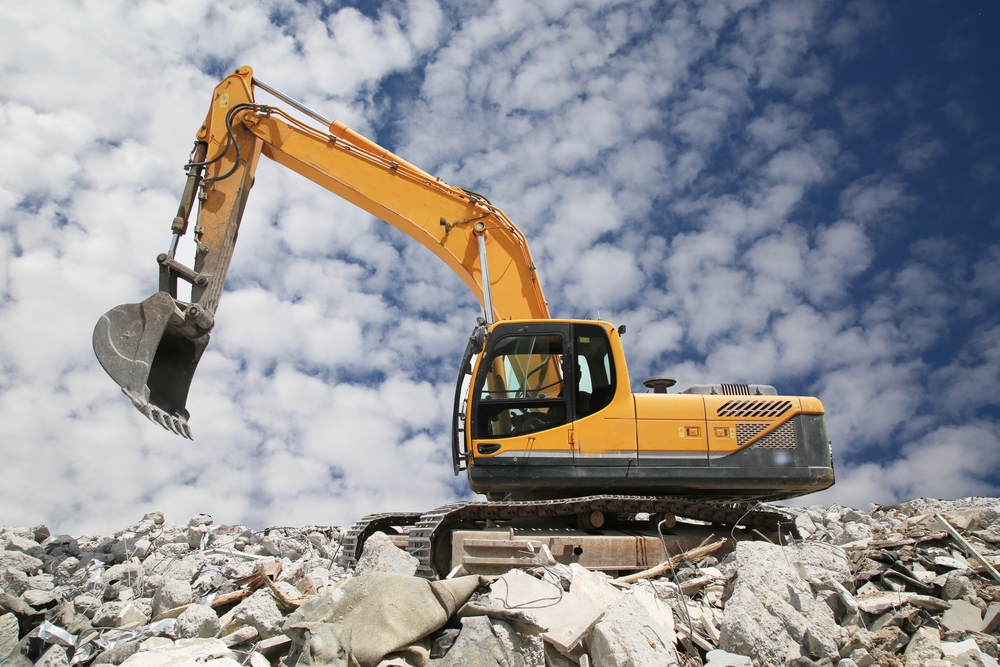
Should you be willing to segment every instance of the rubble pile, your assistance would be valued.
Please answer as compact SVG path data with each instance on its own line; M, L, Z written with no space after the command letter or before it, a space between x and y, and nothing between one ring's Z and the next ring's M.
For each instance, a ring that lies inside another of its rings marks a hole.
M720 535L654 569L617 578L554 559L548 549L527 546L534 564L496 576L462 575L436 582L415 577L416 561L379 532L369 539L355 570L337 566L343 531L334 527L273 528L258 532L243 526L217 526L204 514L183 525L170 523L157 511L110 537L52 536L47 528L0 528L0 667L62 667L110 664L128 667L237 667L351 667L552 667L836 665L843 667L956 667L997 665L1000 599L1000 499L972 498L955 501L919 500L866 512L839 506L788 509L795 522L777 541L732 540L732 534Z

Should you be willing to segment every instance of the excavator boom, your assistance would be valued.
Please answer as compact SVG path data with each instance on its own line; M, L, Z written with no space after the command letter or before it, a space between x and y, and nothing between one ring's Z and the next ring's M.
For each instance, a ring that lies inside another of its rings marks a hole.
M328 121L274 89L254 80L251 68L239 68L216 87L204 124L199 128L178 213L171 226L172 238L168 251L157 257L160 272L159 291L144 302L117 306L100 318L92 342L100 363L140 411L155 422L190 439L186 401L193 374L209 339L260 154L298 173L413 237L451 267L482 304L488 323L500 318L548 320L549 314L525 238L514 224L482 196L448 185L355 132L339 121ZM190 213L197 208L195 229L196 251L193 269L175 259L177 241L187 230ZM259 86L323 124L320 128L297 119L279 107L257 104L253 93ZM192 284L189 301L178 298L177 278Z

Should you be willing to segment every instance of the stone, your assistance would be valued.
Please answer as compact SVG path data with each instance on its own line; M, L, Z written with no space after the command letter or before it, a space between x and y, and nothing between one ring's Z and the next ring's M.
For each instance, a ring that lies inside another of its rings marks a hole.
M572 592L564 592L562 588L535 578L519 569L508 572L491 585L489 598L494 606L507 609L517 609L531 614L541 626L548 628L543 637L564 652L570 652L602 616L602 611L592 604L578 598Z
M610 584L610 577L601 572L593 572L576 563L572 563L569 568L572 575L572 582L570 586L570 592L577 597L594 605L600 609L604 609L616 603L623 597L624 593L619 589Z
M659 626L642 604L632 596L625 596L606 609L603 617L594 627L587 642L594 667L616 667L620 665L668 665L678 662L674 644L668 642L666 629Z
M656 590L652 585L644 586L636 585L630 592L646 609L650 615L665 631L664 641L669 644L676 644L675 626L672 609L669 603L656 594Z
M461 619L462 628L460 633L451 648L444 657L428 661L428 667L497 667L501 665L509 665L500 642L494 633L490 619L483 616L472 616Z
M500 645L510 667L545 667L544 643L540 635L519 635L510 624L501 620L491 619L492 630Z
M17 618L13 613L8 613L0 616L0 664L2 664L5 657L17 648L19 640L19 626Z
M962 573L964 571L955 570L948 574L946 581L942 589L942 598L946 600L953 600L962 598L968 595L975 595L975 588L968 576Z
M22 598L27 604L36 609L43 608L52 604L59 599L58 594L51 590L27 590L22 594Z
M29 587L29 577L23 571L10 567L0 573L0 588L13 595L22 595Z
M242 601L234 609L233 620L238 623L253 626L258 632L261 638L268 639L281 633L281 627L284 619L271 594L266 588L257 591Z
M153 648L147 651L137 652L122 663L122 667L194 667L239 667L240 663L235 660L235 655L219 639L180 639L170 644Z
M838 535L833 544L839 545L869 539L873 536L873 532L872 528L865 524L851 521L853 522L846 522L843 526L843 532Z
M177 619L175 626L175 633L178 638L208 638L215 637L221 630L219 617L215 611L207 605L191 604Z
M388 536L381 532L375 532L366 540L361 557L360 557L354 572L359 575L369 572L383 572L413 576L416 572L419 563L418 559L394 545Z
M101 664L120 665L139 650L141 642L135 641L116 642L113 647L98 656L93 663L95 665Z
M837 663L838 667L858 667L857 663L852 659L850 658L846 658Z
M120 627L119 615L124 609L127 603L116 601L103 603L95 612L91 620L93 627Z
M35 667L69 667L69 662L68 653L66 648L58 645L51 645L35 663Z
M74 609L91 620L101 606L103 602L94 596L87 594L82 594L77 596L73 600Z
M1000 667L1000 663L994 658L985 653L979 652L973 656L974 664L980 667Z
M948 602L932 596L920 595L913 595L908 599L908 603L932 613L943 611L951 608L952 604Z
M984 616L982 626L978 631L986 634L994 633L1000 626L1000 604L993 603L995 604L990 604Z
M761 542L738 542L734 554L734 562L737 574L732 584L733 592L726 604L720 629L719 648L728 652L749 656L760 664L767 662L782 664L792 643L802 645L808 632L810 640L818 651L817 657L839 659L839 646L846 642L847 632L837 625L832 611L827 604L816 604L811 587L799 574L812 572L821 577L847 567L847 559L826 546L790 547L785 552L783 547ZM836 554L827 561L820 551Z
M245 626L221 637L222 641L229 647L237 646L249 642L254 641L259 635L255 627L249 626Z
M152 612L154 617L158 616L168 610L192 603L194 599L194 594L189 582L178 578L164 579L154 594L152 604Z
M954 600L952 603L952 608L944 612L941 621L941 625L947 630L970 631L979 631L983 624L983 621L980 610L975 606L964 600Z
M942 657L946 659L950 659L958 663L955 659L964 654L969 654L971 660L971 654L981 651L978 645L971 637L959 642L941 642Z
M707 652L706 657L708 661L704 665L704 667L740 667L745 666L749 667L753 664L749 657L726 652L719 649ZM844 665L842 660L839 665Z
M941 658L943 654L938 630L924 626L920 628L914 633L907 646L904 653L904 667L923 667L928 660Z
M806 512L797 516L795 520L795 526L798 531L801 538L807 539L812 535L817 532L817 526Z
M874 663L874 659L867 649L859 648L851 652L849 659L854 662L857 667L870 667Z
M29 575L36 573L42 566L43 562L38 558L19 551L2 551L0 554L0 572L5 572L9 567Z

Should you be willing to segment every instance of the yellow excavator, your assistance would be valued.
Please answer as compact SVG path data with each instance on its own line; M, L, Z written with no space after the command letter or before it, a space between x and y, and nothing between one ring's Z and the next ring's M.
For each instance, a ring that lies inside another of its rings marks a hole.
M644 381L648 393L633 393L621 341L625 329L600 320L552 320L525 237L503 212L479 194L446 184L336 121L330 121L254 77L250 67L241 67L215 87L209 112L198 130L168 251L158 256L159 291L141 303L117 306L100 318L92 340L99 362L142 413L165 428L191 439L186 399L196 366L208 343L258 160L261 153L410 235L449 265L478 299L483 308L462 359L454 399L452 450L455 475L466 470L472 491L486 495L487 503L456 503L427 514L380 514L365 518L347 535L344 563L352 563L368 534L387 525L411 525L408 548L421 560L421 574L443 576L447 561L442 544L451 524L574 516L583 529L597 530L616 514L687 517L702 521L775 527L780 515L748 503L789 498L827 488L835 482L822 402L812 397L781 396L768 384L704 384L669 394L674 378L655 376ZM195 257L192 269L174 257L195 208ZM278 106L256 103L254 89L263 90L297 110L307 123ZM189 301L178 298L178 278L192 285Z

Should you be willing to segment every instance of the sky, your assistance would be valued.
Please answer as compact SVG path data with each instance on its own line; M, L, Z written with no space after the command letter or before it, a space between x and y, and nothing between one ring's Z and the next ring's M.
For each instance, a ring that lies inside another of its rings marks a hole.
M157 508L181 523L203 511L220 523L346 525L370 511L421 511L471 496L464 476L452 476L449 427L457 365L480 307L461 281L423 246L319 187L261 158L215 329L188 396L193 444L145 420L100 368L90 346L94 324L112 306L142 301L157 289L155 256L167 249L189 151L216 84L237 66L250 65L259 79L362 133L443 180L484 194L526 233L554 317L600 318L629 327L623 341L634 392L648 375L669 374L682 386L708 382L772 383L781 394L818 396L825 405L837 476L835 487L796 502L861 506L917 498L1000 494L1000 50L1000 4L981 0L891 2L834 0L658 2L388 0L384 2L129 0L0 2L0 525L47 525L72 534L111 532ZM178 258L191 262L192 242L185 237Z

